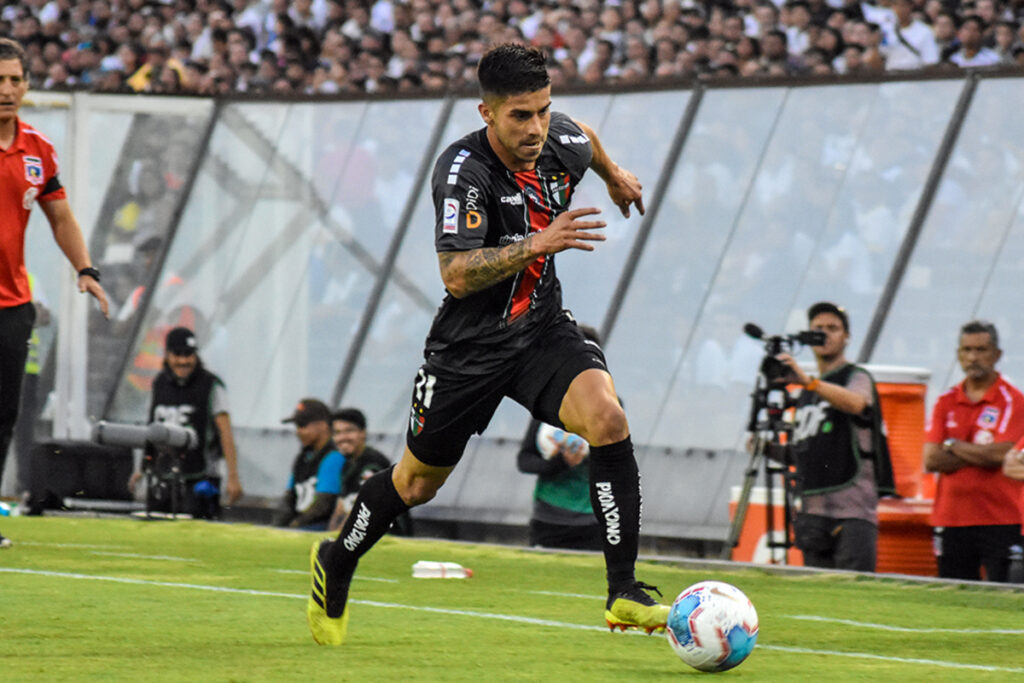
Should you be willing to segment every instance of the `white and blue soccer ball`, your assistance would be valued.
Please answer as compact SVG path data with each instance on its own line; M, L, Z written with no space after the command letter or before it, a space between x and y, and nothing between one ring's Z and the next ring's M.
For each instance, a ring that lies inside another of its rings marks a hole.
M719 672L733 668L745 660L755 647L758 633L758 616L753 604L741 590L727 583L716 581L702 581L683 590L674 601L668 617L666 632L671 647L686 664L705 672Z

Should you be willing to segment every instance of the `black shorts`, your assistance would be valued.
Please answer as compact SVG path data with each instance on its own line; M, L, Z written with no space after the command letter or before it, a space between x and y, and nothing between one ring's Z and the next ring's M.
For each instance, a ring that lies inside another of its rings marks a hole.
M486 373L453 372L430 359L421 367L413 387L409 425L406 438L408 447L419 460L429 465L441 467L453 466L459 461L470 437L483 432L504 396L508 396L526 408L538 420L563 428L558 415L563 397L576 376L590 368L607 370L604 355L598 344L587 340L568 314L561 314L517 356Z

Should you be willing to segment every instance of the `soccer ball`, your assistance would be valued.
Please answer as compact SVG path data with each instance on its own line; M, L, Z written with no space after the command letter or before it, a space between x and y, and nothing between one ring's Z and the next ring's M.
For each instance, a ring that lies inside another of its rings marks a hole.
M668 618L666 632L671 647L686 664L705 672L721 672L737 666L748 657L755 645L758 633L758 618L754 606L744 593L732 585L717 581L705 581L693 585L681 592L672 605Z

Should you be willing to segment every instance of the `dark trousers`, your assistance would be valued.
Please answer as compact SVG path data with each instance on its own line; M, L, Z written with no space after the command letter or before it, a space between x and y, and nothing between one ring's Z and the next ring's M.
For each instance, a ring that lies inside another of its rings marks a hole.
M29 342L35 317L35 308L31 302L17 306L8 308L0 308L0 482L2 478L8 450L18 415Z
M986 580L996 582L1007 582L1010 563L1010 546L1020 542L1021 525L984 525L957 527L935 527L933 537L934 548L938 563L938 573L941 578L969 580L982 580L980 569L984 567Z
M805 566L824 568L874 572L876 568L878 528L869 521L858 519L838 519L815 515L799 514L794 525L796 546L803 552Z

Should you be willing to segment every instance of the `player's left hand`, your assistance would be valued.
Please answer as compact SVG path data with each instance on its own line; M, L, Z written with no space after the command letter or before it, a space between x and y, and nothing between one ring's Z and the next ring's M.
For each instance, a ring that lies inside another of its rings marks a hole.
M629 218L631 214L629 205L634 204L642 216L645 212L642 194L642 186L635 174L616 165L615 171L606 183L609 195L624 217Z
M109 303L105 292L101 285L93 277L86 275L80 275L78 278L78 288L80 292L87 292L93 296L98 302L105 318L109 319Z

